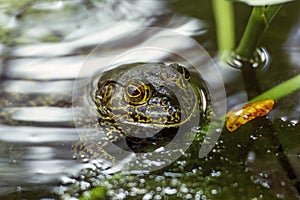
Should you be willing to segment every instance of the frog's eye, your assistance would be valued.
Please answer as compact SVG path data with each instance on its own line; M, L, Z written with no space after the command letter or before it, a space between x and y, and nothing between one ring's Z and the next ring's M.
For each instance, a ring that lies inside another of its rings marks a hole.
M171 64L169 66L177 71L183 75L186 80L189 80L191 75L190 76L190 72L183 66L179 65L175 63Z
M135 105L139 105L143 104L149 100L152 94L152 92L151 88L149 84L146 84L139 80L129 80L126 85L125 87L124 96L125 101L126 101L131 104Z

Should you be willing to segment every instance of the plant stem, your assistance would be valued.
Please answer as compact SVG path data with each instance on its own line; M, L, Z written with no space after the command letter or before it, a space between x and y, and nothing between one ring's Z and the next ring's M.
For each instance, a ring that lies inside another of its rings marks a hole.
M233 49L235 44L234 17L234 15L233 6L231 2L226 0L213 0L212 3L214 14L216 26L217 42L218 44L219 56L221 60L225 60L229 57L230 53Z
M300 90L300 74L296 76L274 87L266 91L261 94L250 100L250 102L254 102L264 100L270 98L274 99L275 100L279 100L279 99L288 95L298 90Z
M256 48L257 48L259 41L263 33L267 28L272 20L279 10L282 5L271 5L266 7L264 6L258 6L254 7L252 11L247 25L243 35L237 48L236 49L236 54L241 57L245 59L249 59L252 58Z
M267 22L270 24L270 23L278 12L283 5L284 4L279 4L275 5L269 6L265 9L265 14Z
M300 74L296 76L270 89L251 99L248 103L252 103L268 99L278 100L289 95L294 92L298 90L300 90ZM224 114L222 117L221 115L221 120L225 120L226 116Z
M243 58L252 58L254 52L257 47L260 37L265 29L267 25L264 15L263 16L264 11L264 7L260 6L256 7L254 7L251 13L251 15L243 35L239 44L236 50L236 54L242 57Z

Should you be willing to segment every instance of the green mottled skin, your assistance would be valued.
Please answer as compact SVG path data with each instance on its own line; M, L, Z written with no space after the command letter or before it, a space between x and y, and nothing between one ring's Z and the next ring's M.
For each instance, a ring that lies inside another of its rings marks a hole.
M167 65L160 63L151 63L149 64L138 63L130 65L124 65L114 69L104 72L97 81L97 84L92 101L95 103L96 113L99 122L94 127L94 132L86 134L84 133L80 134L81 142L73 146L73 151L76 156L81 157L115 159L104 149L111 143L126 143L133 151L137 152L146 151L137 149L137 148L146 146L150 143L159 143L156 141L174 138L173 131L180 126L187 123L193 116L196 110L199 111L199 102L193 88L189 85L190 74L185 68L176 64ZM159 132L159 134L155 135L148 138L148 134ZM86 114L82 114L83 119ZM102 137L98 137L102 134Z

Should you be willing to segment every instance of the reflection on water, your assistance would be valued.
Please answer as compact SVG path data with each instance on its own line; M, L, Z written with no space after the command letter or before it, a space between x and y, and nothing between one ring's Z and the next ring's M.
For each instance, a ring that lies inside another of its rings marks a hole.
M1 28L9 33L5 38L1 37L0 51L2 55L0 93L0 156L0 194L4 195L35 190L35 194L46 192L38 196L47 197L52 191L51 185L55 187L63 176L77 173L83 166L72 158L71 145L79 139L74 125L72 115L72 97L73 83L89 51L100 43L104 43L103 56L108 56L122 50L139 44L139 33L115 40L110 39L129 29L135 27L157 26L171 28L181 33L194 36L204 34L205 30L201 21L194 19L184 18L171 14L162 1L150 0L127 1L111 0L104 1L88 0L77 1L28 1L14 4L10 3L1 5L0 23ZM189 48L189 44L174 43L173 48L185 51ZM147 42L160 42L163 38L146 35L151 39Z

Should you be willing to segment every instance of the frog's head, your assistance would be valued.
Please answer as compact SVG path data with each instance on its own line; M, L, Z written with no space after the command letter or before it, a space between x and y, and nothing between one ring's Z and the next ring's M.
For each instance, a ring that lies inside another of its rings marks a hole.
M194 91L189 82L190 74L186 68L176 64L167 65L158 63L144 64L139 63L132 65L128 65L108 71L100 77L95 95L95 102L98 113L98 117L103 121L107 121L124 126L137 126L149 128L166 128L177 127L187 122L195 113L198 102Z

